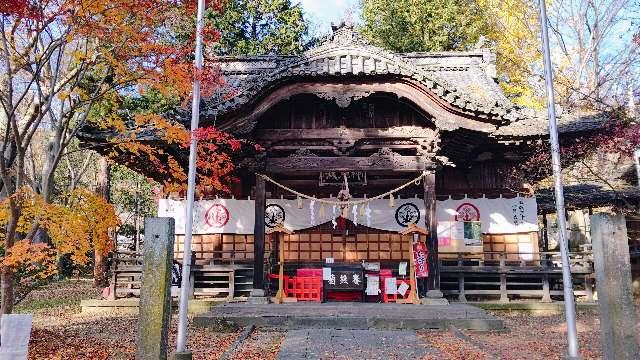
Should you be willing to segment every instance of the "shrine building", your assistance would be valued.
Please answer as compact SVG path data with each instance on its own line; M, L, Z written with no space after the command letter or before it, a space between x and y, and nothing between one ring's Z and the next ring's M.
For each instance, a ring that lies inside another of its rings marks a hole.
M535 146L548 141L546 114L513 105L496 82L495 56L489 49L433 53L394 53L368 44L350 26L340 26L321 44L298 56L239 56L219 58L229 97L203 99L200 126L212 126L261 145L265 150L237 166L239 182L230 195L197 199L194 215L194 295L240 297L265 293L279 301L336 301L340 300L413 302L425 296L454 300L531 297L545 301L562 294L559 253L550 249L544 214L555 212L551 191L535 193L522 184L510 185L508 175L531 154ZM588 246L573 245L572 260L576 295L591 298L593 269ZM584 117L567 115L558 118L563 142L598 130L603 121L598 116ZM158 215L176 218L176 257L180 258L184 236L185 201L178 196L160 200ZM567 187L568 206L580 209L614 204L617 197L579 197L586 184ZM115 273L113 282L135 281L133 275ZM179 120L188 128L189 114ZM137 170L153 176L142 164ZM514 276L505 269L517 270ZM85 141L97 141L87 135Z

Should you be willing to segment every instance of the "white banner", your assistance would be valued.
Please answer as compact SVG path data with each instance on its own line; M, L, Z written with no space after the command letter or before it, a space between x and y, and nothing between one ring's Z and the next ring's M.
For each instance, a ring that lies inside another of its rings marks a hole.
M490 199L485 198L436 201L437 222L480 221L482 233L500 234L529 232L538 230L537 217L537 206L535 198L518 197ZM244 234L252 234L254 230L254 200L218 199L217 200L197 201L194 210L193 234L229 233ZM348 219L358 224L381 230L401 231L410 223L417 223L424 227L425 215L425 205L422 199L412 198L410 199L396 199L394 206L390 206L389 199L372 200L367 204L349 208L344 210ZM298 200L267 199L265 222L268 228L282 222L289 229L295 231L308 228L331 221L343 213L343 209L304 199L300 205ZM163 199L159 201L158 216L165 217L174 217L176 221L176 234L185 234L185 202Z
M536 199L533 197L528 198L522 197L515 197L513 198L476 198L478 199L465 198L456 200L452 199L437 202L436 208L438 221L480 221L481 225L482 233L495 234L506 234L530 232L538 230L537 209Z
M255 207L253 200L218 199L216 200L196 201L194 205L193 220L193 234L233 233L238 234L253 234L254 230ZM173 217L175 220L175 234L185 234L186 201L178 201L167 199L160 199L158 206L158 217Z

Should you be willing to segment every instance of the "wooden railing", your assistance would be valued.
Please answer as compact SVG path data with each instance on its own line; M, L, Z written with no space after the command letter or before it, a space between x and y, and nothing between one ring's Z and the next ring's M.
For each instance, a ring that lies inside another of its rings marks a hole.
M486 252L477 254L469 253L442 253L446 258L440 260L441 266L441 289L446 295L457 296L459 301L467 301L468 296L485 299L491 297L499 297L499 301L506 302L515 297L526 298L536 297L545 303L552 300L551 296L562 296L562 273L560 252L520 253ZM569 254L570 269L573 276L574 288L579 287L583 289L574 290L575 296L585 296L587 301L593 301L593 260L591 252L576 252Z
M455 253L441 253L440 265L441 273L441 290L450 297L457 297L459 301L467 301L470 296L484 301L495 297L504 302L514 298L538 298L542 301L551 301L552 296L562 296L562 272L559 252L517 253L494 252L474 253L457 252ZM234 263L232 252L212 251L203 251L192 254L194 259L199 255L215 259L193 264L190 280L194 288L193 296L214 296L225 295L230 298L232 293L248 292L252 284L252 264L247 264L246 261ZM112 297L139 296L142 269L142 257L140 253L130 252L117 252L112 259L112 275L111 279ZM584 296L588 300L593 300L593 263L591 251L569 253L569 257L576 296ZM229 254L223 258L223 253Z
M190 296L213 296L226 295L229 299L235 294L244 292L248 293L252 284L252 266L248 266L243 262L239 262L232 256L239 251L203 251L199 252L193 251L192 256L192 268L190 279L192 292ZM141 284L143 258L141 253L128 251L120 251L113 254L111 260L110 299L134 296L139 296ZM195 262L199 253L218 255L219 259ZM181 259L177 257L176 262L181 263Z

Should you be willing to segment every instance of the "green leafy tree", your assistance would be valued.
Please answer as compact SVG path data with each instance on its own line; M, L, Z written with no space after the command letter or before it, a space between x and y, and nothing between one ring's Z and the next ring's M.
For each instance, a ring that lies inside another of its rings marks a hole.
M222 12L209 11L206 16L208 21L212 22L214 28L220 30L220 40L214 44L214 52L218 55L257 55L274 54L289 55L303 52L305 45L305 36L308 30L308 25L304 18L302 9L299 4L294 4L289 0L224 0Z
M474 45L482 35L486 35L490 28L490 22L485 11L475 0L361 0L363 24L362 34L375 44L384 48L398 52L464 50Z

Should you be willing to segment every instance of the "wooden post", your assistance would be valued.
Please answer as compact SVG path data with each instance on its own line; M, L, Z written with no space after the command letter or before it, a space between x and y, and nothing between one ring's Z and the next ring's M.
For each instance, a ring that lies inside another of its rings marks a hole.
M107 300L116 300L117 298L116 294L117 288L117 275L118 257L117 252L114 252L113 262L112 266L111 281L109 288L110 289L109 294L107 298Z
M233 300L235 292L235 272L236 271L232 270L228 272L228 287L229 291L228 296L228 301L229 301Z
M278 233L274 233L273 237L276 237L278 241L279 253L279 271L278 286L278 290L276 296L276 303L281 303L286 296L284 292L284 236Z
M544 232L543 233L543 249L544 253L549 251L548 224L547 213L543 212L542 216Z
M264 296L264 259L265 237L265 208L266 204L265 181L262 177L256 175L255 196L255 214L254 237L254 258L253 281L253 288L252 295L255 296L260 297Z
M293 233L292 231L286 228L282 224L278 224L267 231L267 235L271 235L275 238L273 243L278 242L279 262L278 290L275 297L275 302L279 304L287 300L287 296L284 290L285 283L284 282L284 266L285 262L284 249L284 235Z
M427 281L427 297L432 298L442 298L443 296L440 290L440 275L438 255L437 223L436 214L435 178L435 171L431 170L424 178L424 199L426 212L425 217L425 226L428 233L427 242L427 260L429 275Z
M590 302L593 302L594 298L593 297L593 283L591 277L591 275L587 274L586 276L585 274L584 284L585 290L586 300Z
M500 255L500 297L499 302L504 303L508 303L509 301L507 290L507 277L505 271L505 258L506 254L502 253Z
M464 281L465 283L465 281L463 272L459 272L458 275L458 300L461 302L466 302L465 289ZM462 254L458 253L458 259L457 264L460 269L461 269L463 265L463 261Z

